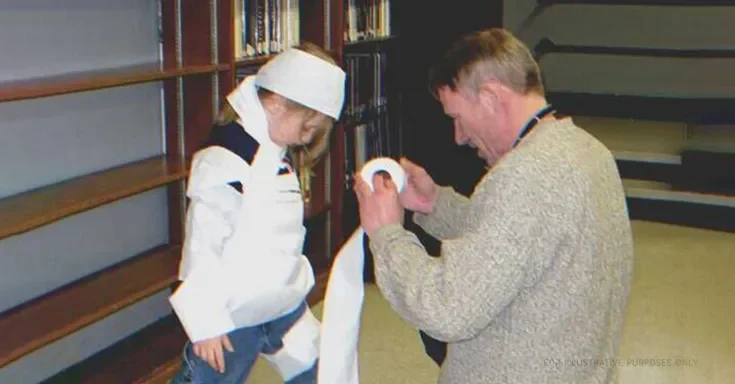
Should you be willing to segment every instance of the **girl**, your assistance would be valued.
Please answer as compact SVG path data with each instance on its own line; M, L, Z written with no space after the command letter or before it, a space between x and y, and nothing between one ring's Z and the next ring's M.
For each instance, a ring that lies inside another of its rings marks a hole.
M190 200L180 273L181 284L170 298L171 304L190 340L184 348L181 367L173 383L244 383L258 356L262 355L276 368L287 384L316 383L319 325L306 303L306 297L314 284L314 273L308 260L302 253L305 231L303 224L303 198L291 158L303 158L305 167L315 164L326 149L332 125L339 117L344 101L345 73L325 51L309 42L275 56L254 75L247 78L230 94L206 145L194 155L187 192Z

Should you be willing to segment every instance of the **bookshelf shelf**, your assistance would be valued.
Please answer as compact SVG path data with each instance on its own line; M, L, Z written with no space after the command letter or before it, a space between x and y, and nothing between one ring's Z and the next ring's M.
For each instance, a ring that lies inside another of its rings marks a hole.
M235 63L236 67L258 66L263 64L275 55L259 55L261 56L246 57L238 58Z
M4 338L0 350L0 368L29 353L149 296L164 289L174 282L177 276L177 262L180 256L180 246L163 246L72 283L55 291L2 314L0 318L0 332Z
M389 42L398 38L398 35L392 35L390 36L386 36L364 39L363 40L347 41L345 43L345 48L355 46L373 44L380 44Z
M187 173L186 167L175 161L159 156L79 177L5 198L0 199L0 215L3 219L0 223L0 239L22 233L86 210L167 184L185 177Z
M161 70L159 63L151 63L138 65L90 71L16 81L0 82L0 102L16 101L86 91L157 81L180 76L188 76L206 74L228 70L229 66L225 64L193 66Z
M180 364L181 348L187 341L187 336L175 316L171 315L161 319L145 328L129 338L116 344L111 348L96 355L50 379L40 384L61 384L74 383L97 384L164 384L174 375Z
M61 384L74 383L97 384L167 384L180 365L181 349L187 340L187 336L175 315L169 315L146 327L129 338L115 344L111 347L64 371L40 384ZM328 276L328 272L322 272L316 276L315 286L307 300L309 304L313 305L321 301L325 293Z
M170 315L153 323L129 338L117 343L113 347L98 354L40 384L61 384L74 383L97 384L163 384L174 375L179 366L182 345L187 341L187 336L175 316Z

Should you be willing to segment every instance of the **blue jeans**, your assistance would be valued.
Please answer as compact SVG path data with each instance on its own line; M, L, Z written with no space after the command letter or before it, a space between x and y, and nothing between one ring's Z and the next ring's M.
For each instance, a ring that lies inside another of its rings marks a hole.
M241 328L230 332L228 336L233 348L234 353L223 349L225 361L225 372L221 374L212 368L209 364L194 353L192 344L187 342L182 355L181 368L170 383L175 384L244 384L252 368L260 354L273 354L279 351L283 346L283 338L288 331L307 309L305 302L298 309L282 317L267 323L251 327ZM316 384L318 360L308 369L285 383L287 384Z

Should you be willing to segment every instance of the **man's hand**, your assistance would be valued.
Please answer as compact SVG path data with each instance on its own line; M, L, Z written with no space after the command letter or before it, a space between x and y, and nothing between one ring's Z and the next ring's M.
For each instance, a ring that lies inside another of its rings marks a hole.
M406 184L404 189L400 195L400 200L404 207L409 210L426 214L433 212L435 203L439 194L439 189L433 180L423 168L404 158L401 158L400 163L406 174Z
M359 210L361 225L367 235L371 236L379 229L385 226L393 224L403 224L403 219L404 211L399 198L397 188L391 179L376 173L373 177L374 192L370 190L370 186L358 175L356 175L354 188L359 205Z
M234 350L227 335L220 336L204 340L194 343L193 348L194 353L203 360L207 362L213 369L220 373L225 373L225 363L223 347L232 353Z

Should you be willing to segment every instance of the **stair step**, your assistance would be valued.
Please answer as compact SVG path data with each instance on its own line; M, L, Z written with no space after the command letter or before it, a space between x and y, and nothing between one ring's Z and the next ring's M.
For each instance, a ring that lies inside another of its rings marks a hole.
M613 151L619 171L623 179L634 179L665 183L673 183L680 176L681 160L681 156L669 154L661 153L626 151Z
M614 152L635 152L656 153L672 155L678 155L687 143L687 124L680 122L663 122L646 120L594 117L586 116L572 116L573 121L580 127L588 132L599 140Z
M689 138L687 142L686 149L703 150L711 150L732 153L735 149L735 122L729 123L701 123L692 125L689 129Z
M684 150L682 156L681 174L685 176L673 183L675 189L713 194L721 194L735 196L735 149L735 145L724 143L724 145L704 145L700 144Z
M636 180L623 180L628 206L630 219L651 221L677 225L731 232L735 232L735 220L731 220L735 215L735 196L731 196L672 190L669 186L664 183Z
M666 153L647 152L635 151L612 151L616 160L636 162L651 163L671 165L681 165L682 159L681 155L670 154Z
M683 152L690 151L697 151L732 155L735 154L735 142L719 140L713 138L711 139L697 140L693 140L687 143L687 144L683 150Z
M625 181L624 183L626 194L629 198L648 199L673 202L680 202L692 204L706 205L735 208L735 196L720 195L685 191L671 190L670 188L645 186L640 185L626 186Z
M630 189L635 190L670 190L671 186L667 183L655 181L648 180L632 179L622 179L623 185L626 191Z
M602 142L613 152L625 188L630 218L703 228L735 232L735 175L735 123L705 122L689 123L674 121L661 121L572 115L574 122Z

